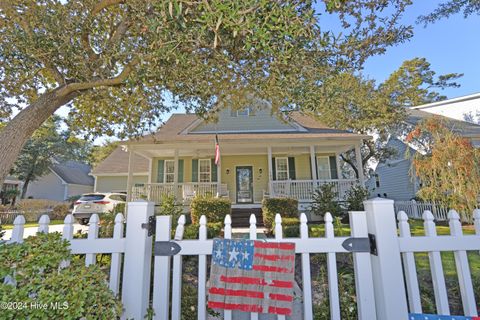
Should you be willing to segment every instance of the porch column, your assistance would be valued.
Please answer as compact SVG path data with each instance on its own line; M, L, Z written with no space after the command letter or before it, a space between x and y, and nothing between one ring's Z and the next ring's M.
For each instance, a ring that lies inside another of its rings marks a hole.
M130 146L128 149L129 155L128 168L127 187L127 201L132 201L132 195L133 175L133 170L134 154Z
M221 155L218 163L217 166L217 197L221 197L222 196L221 183L221 173L222 175L221 166Z
M316 164L315 151L315 146L311 145L310 148L310 160L311 164L312 180L318 180Z
M174 152L174 188L173 193L177 201L179 200L179 194L178 188L179 182L178 183L179 164L179 153L178 149L175 149Z
M359 181L361 186L364 187L365 185L362 160L361 151L361 146L360 144L356 144L355 147L355 155L357 166L358 171L358 175Z
M340 159L340 155L339 153L335 153L335 157L337 170L337 175L339 180L343 180L343 175L342 175Z
M149 166L148 183L150 184L152 183L153 165L153 158L149 158Z
M273 182L273 173L272 154L272 147L270 146L267 147L268 165L268 177L269 177L268 181L268 185L269 189L268 192L270 197L274 196L273 193L272 180Z

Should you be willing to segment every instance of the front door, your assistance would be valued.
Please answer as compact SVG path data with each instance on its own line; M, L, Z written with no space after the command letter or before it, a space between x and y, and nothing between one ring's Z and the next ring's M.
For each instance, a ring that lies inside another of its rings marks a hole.
M240 167L236 167L236 203L253 203L253 171L252 166L242 166Z

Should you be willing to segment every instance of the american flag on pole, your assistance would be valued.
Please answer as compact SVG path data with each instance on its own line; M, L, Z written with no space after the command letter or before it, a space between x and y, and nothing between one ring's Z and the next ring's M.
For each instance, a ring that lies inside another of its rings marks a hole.
M208 288L208 307L212 308L284 315L291 315L293 306L293 293L295 258L295 244L283 242L268 242L253 240L214 239L213 243L211 273Z
M215 165L219 165L218 164L220 160L220 150L218 138L217 133L215 136L215 160L214 158Z

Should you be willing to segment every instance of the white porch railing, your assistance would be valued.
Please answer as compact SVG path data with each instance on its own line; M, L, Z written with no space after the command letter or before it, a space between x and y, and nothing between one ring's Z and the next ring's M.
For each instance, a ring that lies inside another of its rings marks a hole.
M180 183L176 184L172 183L156 183L146 184L142 186L136 186L132 188L132 201L140 199L143 199L159 203L164 196L169 196L173 195L182 200L190 200L197 195L202 196L207 196L209 195L216 196L218 192L218 183L213 182L211 183L202 183L189 182L185 183ZM225 184L221 184L220 192L220 196L228 196L227 185Z
M420 219L422 218L422 213L425 211L431 211L436 220L443 221L447 220L448 213L449 209L438 204L426 202L418 202L414 200L409 201L395 201L394 204L396 212L403 211L406 213L409 218Z
M304 202L312 201L316 189L325 184L334 184L334 189L337 193L340 200L345 199L348 190L354 186L359 185L359 179L331 179L329 180L296 180L274 181L270 181L270 197L291 197Z

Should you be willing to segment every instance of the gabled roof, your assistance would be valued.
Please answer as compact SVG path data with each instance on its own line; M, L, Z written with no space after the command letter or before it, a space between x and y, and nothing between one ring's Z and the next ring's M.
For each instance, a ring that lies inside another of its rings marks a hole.
M128 174L128 163L129 153L123 150L121 146L119 146L105 159L96 166L91 172L92 175L103 174ZM134 153L133 166L133 173L135 174L148 172L149 170L148 166L149 166L148 160L141 156Z
M361 135L344 130L333 129L328 127L319 121L307 115L300 112L292 112L290 115L291 120L302 128L295 131L287 131L277 130L273 131L265 130L261 132L251 131L218 132L218 135L221 140L235 140L239 138L256 140L269 139L287 139L310 138L336 138L369 139L371 136ZM194 141L203 142L201 141L210 142L214 137L216 133L210 132L206 133L189 131L191 128L196 127L201 120L194 114L173 114L159 130L155 133L136 140L129 141L125 144L143 144L163 142L183 141L186 142Z
M66 183L71 184L93 186L94 182L93 177L89 176L90 169L91 169L89 165L80 162L72 161L65 161L67 162L55 164L49 168Z
M448 105L452 105L452 106L456 104L468 101L476 100L480 100L480 93L474 93L476 94L472 94L455 98L439 101L421 105L412 107L412 109L426 109L435 107Z
M445 116L439 115L412 108L407 108L407 117L406 122L414 126L420 122L427 119L436 117L447 121L447 125L449 125L450 129L465 137L471 137L480 138L480 125L447 117Z

